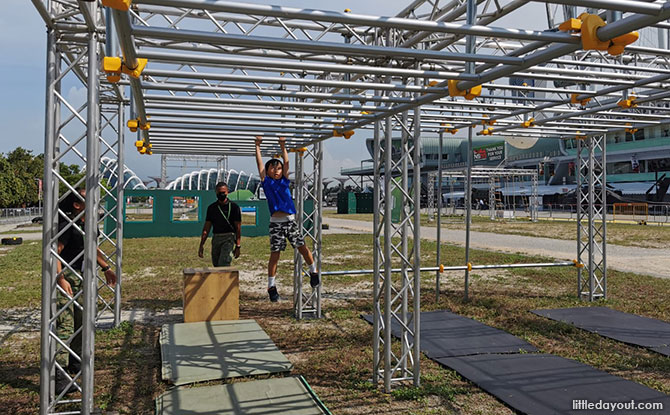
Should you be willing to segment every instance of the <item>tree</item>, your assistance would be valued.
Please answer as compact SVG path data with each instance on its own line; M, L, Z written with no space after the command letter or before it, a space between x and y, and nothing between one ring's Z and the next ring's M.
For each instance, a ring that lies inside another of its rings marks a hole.
M17 192L18 205L26 204L29 205L36 205L38 202L38 184L36 180L42 178L43 174L43 155L33 156L31 151L18 146L16 149L7 154L6 158L12 169L17 179L23 183L22 192Z
M19 206L21 203L26 191L24 184L16 175L11 165L5 157L0 153L0 207L3 208Z
M80 165L72 164L68 165L64 163L60 163L59 168L59 173L63 179L67 181L72 187L76 187L76 186L80 179L84 177L85 173L81 171ZM62 183L60 185L60 194L62 194L69 189ZM81 183L82 188L86 183Z

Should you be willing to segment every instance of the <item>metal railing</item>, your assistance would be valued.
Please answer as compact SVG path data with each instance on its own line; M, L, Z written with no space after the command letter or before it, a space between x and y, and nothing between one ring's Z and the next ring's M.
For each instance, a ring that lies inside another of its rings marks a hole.
M42 216L42 207L30 207L28 208L6 208L0 209L0 223L12 223L25 221L29 221L36 217Z

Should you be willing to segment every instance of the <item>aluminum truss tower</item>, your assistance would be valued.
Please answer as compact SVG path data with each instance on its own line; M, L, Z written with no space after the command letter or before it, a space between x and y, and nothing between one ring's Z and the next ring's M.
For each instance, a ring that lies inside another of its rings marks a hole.
M607 211L606 202L606 142L605 135L583 138L577 141L577 189L577 259L580 264L584 264L584 268L578 268L578 296L592 301L599 298L607 298L606 238L606 215Z
M413 114L413 124L408 123L408 112L385 119L383 141L379 126L375 126L374 161L376 178L383 174L383 184L375 179L374 198L374 260L373 359L373 382L383 381L384 388L388 393L394 383L411 380L416 387L420 384L420 252L421 144L421 112L416 108ZM402 130L399 151L394 152L393 122ZM400 348L395 350L392 346L391 325L399 327ZM393 198L398 198L395 202L400 209L398 221L394 223L392 216ZM386 40L391 44L393 39L390 33ZM413 171L411 185L409 173ZM417 85L423 80L415 79ZM400 272L393 272L399 266Z
M322 228L323 170L322 162L323 156L322 143L318 143L308 148L298 149L295 153L296 166L295 171L295 195L297 216L296 220L299 225L299 230L304 239L306 244L311 243L311 251L318 270L321 272L322 238ZM315 318L321 318L321 303L323 282L315 288L304 284L305 280L309 280L310 274L297 249L294 254L294 314L296 318L301 319L308 317ZM311 212L307 214L306 203L310 205ZM310 172L307 168L312 167Z

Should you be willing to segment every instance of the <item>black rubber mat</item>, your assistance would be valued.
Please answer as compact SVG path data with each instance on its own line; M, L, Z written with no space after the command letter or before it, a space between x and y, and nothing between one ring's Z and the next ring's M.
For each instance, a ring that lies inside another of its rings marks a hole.
M573 325L581 329L626 343L643 347L670 357L670 323L655 319L622 312L604 307L578 307L576 308L532 310L532 312L538 315Z
M420 321L421 327L421 349L429 358L434 359L441 357L461 356L496 353L503 353L536 352L536 348L523 340L501 330L486 325L475 320L446 311L440 311L422 312ZM391 326L392 336L399 337L400 333L400 325L394 321ZM371 324L373 319L370 314L362 317Z
M503 355L479 355L434 359L439 363L456 371L461 375L523 414L536 415L568 414L573 415L626 414L652 415L670 414L670 396L634 382L603 372L581 363L560 357L546 354L507 354ZM634 400L635 405L661 404L663 409L628 408ZM612 410L610 404L621 405ZM594 405L589 409L588 404Z

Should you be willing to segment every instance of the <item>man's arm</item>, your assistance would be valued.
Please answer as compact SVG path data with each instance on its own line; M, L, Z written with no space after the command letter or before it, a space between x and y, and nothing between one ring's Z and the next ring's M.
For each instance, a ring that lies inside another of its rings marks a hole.
M286 141L285 137L279 137L279 144L281 149L283 162L283 175L287 180L289 177L289 160L288 153L286 149L285 142Z
M113 287L115 286L117 281L117 277L114 270L112 270L105 260L103 252L98 248L97 251L97 262L104 270L103 272L105 276L107 284Z
M236 240L236 246L233 253L234 254L234 258L238 258L240 254L241 238L241 223L242 222L238 221L237 222L233 222L235 228Z
M201 237L201 241L199 247L198 256L201 258L205 257L204 256L204 244L208 237L212 224L210 221L205 221Z
M56 261L57 269L57 284L71 297L73 296L73 292L71 286L62 273L62 265L60 261ZM58 244L58 254L60 255L64 248L64 244L59 241Z
M257 165L258 170L261 181L263 181L265 177L265 172L260 149L260 145L262 142L262 137L260 136L256 136L255 145L255 154Z

